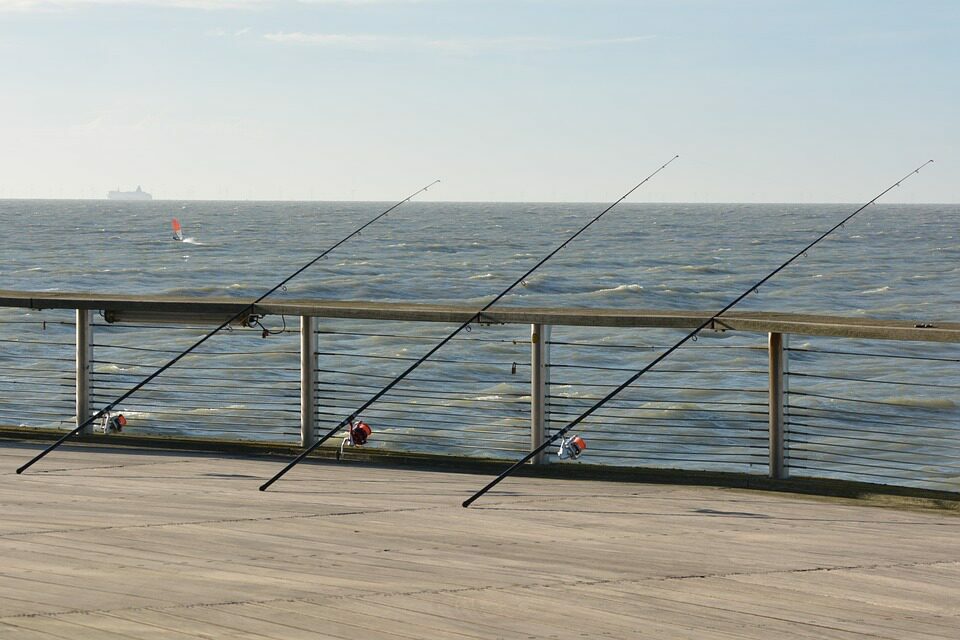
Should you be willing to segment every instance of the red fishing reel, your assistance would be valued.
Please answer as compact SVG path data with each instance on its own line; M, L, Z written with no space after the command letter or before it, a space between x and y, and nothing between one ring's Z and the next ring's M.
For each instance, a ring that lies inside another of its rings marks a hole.
M345 446L362 446L367 442L372 433L372 428L366 423L358 419L355 423L351 420L347 434L344 438L337 453L337 460L340 460Z
M349 435L351 445L361 446L365 444L372 433L372 428L367 424L359 420L355 423L351 422L350 426Z

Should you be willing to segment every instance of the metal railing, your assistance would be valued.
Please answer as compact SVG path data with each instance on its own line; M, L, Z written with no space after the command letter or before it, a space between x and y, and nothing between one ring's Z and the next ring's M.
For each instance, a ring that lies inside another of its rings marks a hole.
M32 311L28 309L0 307L0 424L28 427L73 428L77 387L75 370L75 327L74 314L66 310Z
M768 442L767 351L754 335L722 334L705 334L694 348L681 350L594 413L585 431L591 461L620 465L734 471L752 473L767 472ZM584 336L568 339L554 329L550 355L549 431L559 430L674 342L677 331L648 330L640 337L608 335L594 339Z
M155 435L211 437L246 440L272 440L294 443L300 439L300 368L296 362L299 355L299 318L295 318L287 331L263 339L259 330L233 328L218 335L138 392L121 409L128 421L130 431L148 432ZM200 324L109 323L97 315L90 328L93 337L89 396L92 411L107 404L195 342L211 329Z
M957 345L910 343L882 344L874 342L817 338L789 348L786 443L791 473L808 476L850 479L956 491L960 485L960 380L957 375L960 353Z
M960 325L770 313L733 313L603 407L580 426L589 448L581 461L604 465L753 473L776 477L817 477L960 491ZM710 314L706 313L573 309L492 309L362 415L375 432L367 446L395 451L512 459L538 445ZM465 307L357 302L286 301L257 306L264 327L225 330L119 407L129 421L125 433L204 438L261 440L307 445L384 386L475 310ZM0 425L69 429L159 367L246 303L226 300L0 292ZM535 462L555 462L550 453Z

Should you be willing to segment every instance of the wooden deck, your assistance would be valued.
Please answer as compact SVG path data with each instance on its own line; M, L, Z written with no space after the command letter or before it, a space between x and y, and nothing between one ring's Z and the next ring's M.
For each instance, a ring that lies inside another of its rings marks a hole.
M356 638L364 640L498 638L960 638L960 518L951 513L874 507L851 502L715 488L519 478L507 480L468 511L458 505L488 477L332 463L302 464L266 493L256 487L281 467L277 460L235 458L175 452L74 448L57 451L20 477L12 471L38 450L36 445L0 442L0 465L6 471L0 494L0 639L152 638Z

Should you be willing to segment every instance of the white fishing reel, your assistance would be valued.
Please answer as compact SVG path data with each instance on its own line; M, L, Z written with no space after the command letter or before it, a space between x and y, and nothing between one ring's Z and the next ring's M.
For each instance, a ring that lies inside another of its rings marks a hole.
M100 428L104 434L115 433L120 433L127 422L125 416L121 413L113 415L108 411L103 414L100 426Z
M577 435L574 435L568 438L561 437L559 448L557 452L558 458L562 460L567 459L574 460L580 457L583 451L587 446L583 438Z
M342 442L338 452L337 459L339 460L343 453L345 446L363 446L368 440L372 433L372 428L366 423L358 419L356 423L350 421L350 425L348 431Z

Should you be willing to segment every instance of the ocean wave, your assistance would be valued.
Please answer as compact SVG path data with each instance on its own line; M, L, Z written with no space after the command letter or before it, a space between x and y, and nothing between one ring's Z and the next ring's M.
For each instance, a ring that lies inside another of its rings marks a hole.
M472 276L471 276L467 279L471 280L476 280L493 278L495 276L491 273L483 273L485 274L480 274Z
M231 410L243 410L248 408L247 405L241 404L233 404L229 405L216 407L204 407L189 409L180 409L180 412L187 415L216 415L224 411Z
M884 286L876 288L862 291L861 294L867 294L882 293L886 292L890 290L890 286Z
M727 271L714 264L710 265L687 265L680 267L680 270L693 273L710 273L708 274L723 273Z
M952 400L945 398L927 398L903 396L891 397L884 399L884 402L895 405L919 408L945 410L957 409L957 403Z
M590 293L600 295L616 293L622 293L626 292L637 293L641 292L645 289L642 285L634 283L635 284L625 284L610 288L599 289Z

